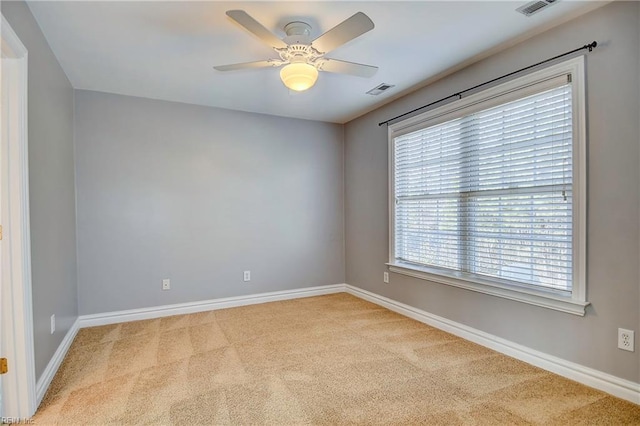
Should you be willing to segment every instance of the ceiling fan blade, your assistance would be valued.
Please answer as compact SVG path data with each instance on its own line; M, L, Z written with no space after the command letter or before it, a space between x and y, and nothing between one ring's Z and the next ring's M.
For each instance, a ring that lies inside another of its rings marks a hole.
M378 67L339 60L327 58L323 58L323 64L318 68L322 71L337 73L347 74L362 77L371 77L378 71Z
M259 38L268 45L275 48L286 48L287 44L249 15L244 10L230 10L225 13L232 19Z
M369 31L374 28L374 24L368 16L360 11L317 38L312 43L313 47L317 50L323 53L327 53Z
M268 60L264 60L262 61L258 61L242 63L232 64L219 66L215 66L214 69L221 71L232 71L244 69L248 69L268 67L276 67L280 65L275 62Z

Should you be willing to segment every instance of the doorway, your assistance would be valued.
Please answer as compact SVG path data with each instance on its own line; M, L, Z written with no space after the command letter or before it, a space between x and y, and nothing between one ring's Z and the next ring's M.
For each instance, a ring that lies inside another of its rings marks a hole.
M7 359L8 372L0 376L0 414L5 419L27 419L36 412L36 391L33 339L29 221L28 156L27 141L27 51L3 15L1 24L0 109L0 224L2 228L2 238L0 242L0 357Z

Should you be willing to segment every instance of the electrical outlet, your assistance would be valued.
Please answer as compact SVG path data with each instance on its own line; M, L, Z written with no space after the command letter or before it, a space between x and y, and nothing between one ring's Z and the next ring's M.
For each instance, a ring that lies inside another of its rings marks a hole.
M243 272L243 281L246 282L250 281L251 279L251 272L247 270Z
M50 318L50 325L51 333L52 335L55 331L55 314L52 314Z
M620 328L618 330L618 348L627 351L634 352L634 331Z
M162 290L169 290L171 289L170 280L171 279L163 279L162 282Z
M385 271L384 273L383 271L383 282L385 283L389 283L389 273Z

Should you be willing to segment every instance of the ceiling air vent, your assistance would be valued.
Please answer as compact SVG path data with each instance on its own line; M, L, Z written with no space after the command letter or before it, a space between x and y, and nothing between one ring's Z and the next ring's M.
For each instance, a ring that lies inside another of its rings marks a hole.
M516 11L521 13L526 16L530 16L538 12L544 8L550 6L558 0L535 0L528 3L516 9Z
M378 95L391 88L396 86L389 84L383 83L366 92L367 94L374 95Z

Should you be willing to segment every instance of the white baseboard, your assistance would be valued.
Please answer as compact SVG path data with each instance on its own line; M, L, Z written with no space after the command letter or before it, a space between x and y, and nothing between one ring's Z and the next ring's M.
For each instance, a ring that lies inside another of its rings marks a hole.
M345 292L345 283L332 285L320 286L242 296L224 298L193 302L159 306L154 307L119 311L79 316L79 328L111 324L170 316L194 313L263 303Z
M79 322L77 318L71 327L68 331L41 375L37 381L36 386L36 408L39 406L47 391L52 381L67 353L79 329Z
M345 284L345 292L379 305L398 313L447 332L554 373L634 403L640 405L640 384L624 379L547 354L507 340L419 309L353 286Z

